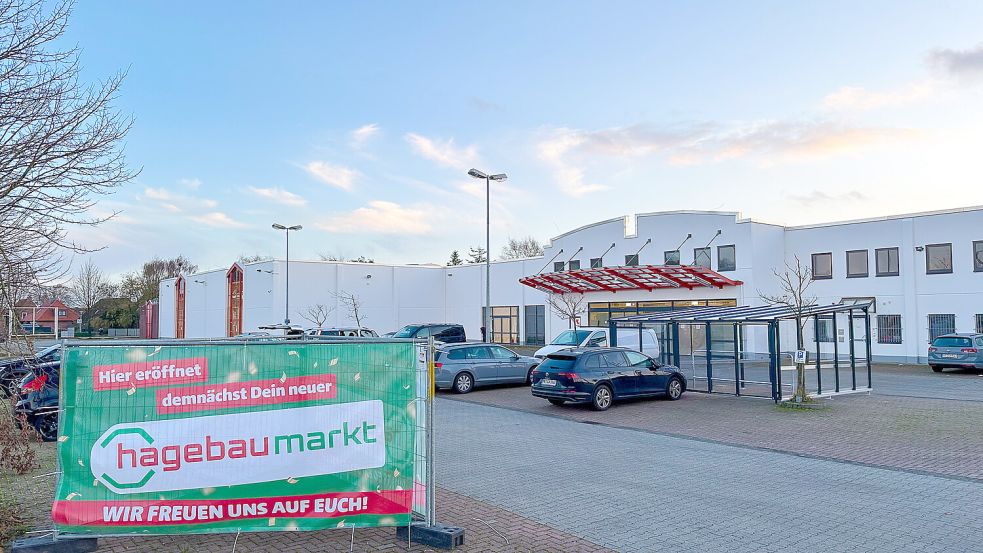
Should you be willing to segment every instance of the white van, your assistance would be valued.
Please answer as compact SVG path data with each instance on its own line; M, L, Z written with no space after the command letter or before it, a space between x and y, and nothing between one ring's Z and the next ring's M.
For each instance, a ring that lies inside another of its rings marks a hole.
M577 347L605 347L609 345L608 328L588 327L579 327L575 330L571 329L563 331L548 344L535 352L535 357L542 359L551 353L565 349ZM643 329L641 333L642 343L642 352L654 358L658 358L661 352L657 333L652 329ZM639 333L637 329L619 329L618 334L617 346L635 350L639 350Z

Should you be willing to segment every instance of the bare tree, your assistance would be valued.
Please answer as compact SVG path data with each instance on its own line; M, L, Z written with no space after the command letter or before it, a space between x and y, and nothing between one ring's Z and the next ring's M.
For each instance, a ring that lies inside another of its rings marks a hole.
M324 324L334 309L323 304L316 304L309 306L301 312L301 317L315 325L316 325L318 329L322 329Z
M241 266L250 263L265 261L269 261L273 259L273 257L268 255L257 254L249 255L244 254L240 254L237 260Z
M471 247L469 253L468 263L484 263L487 258L487 253L484 247Z
M347 312L349 319L355 322L356 327L362 327L362 324L366 317L363 311L363 305L361 300L355 292L345 291L341 291L336 294L337 299Z
M341 255L322 253L324 252L318 254L322 261L350 262L359 263L374 263L374 259L368 258L366 256L362 255L356 258L347 258Z
M553 311L565 318L575 331L577 327L577 319L586 312L585 299L583 294L550 294L548 297L548 303Z
M113 290L113 286L104 276L100 268L93 263L91 259L80 267L79 271L70 283L69 290L73 303L82 310L83 316L87 322L91 323L91 311L94 305L103 298L111 297Z
M784 271L773 270L774 275L778 278L779 293L774 295L759 294L762 300L769 304L782 306L790 308L795 314L797 349L804 350L804 326L809 318L804 314L809 308L816 305L816 297L810 296L807 292L813 280L810 268L802 264L798 256L794 256L794 265L786 262ZM810 401L806 388L806 375L804 363L796 363L796 385L793 400L800 402L806 402Z
M509 238L507 244L503 247L500 258L504 260L542 256L544 253L544 248L533 236L529 236L519 239Z
M120 73L94 87L81 83L78 49L61 49L71 9L71 2L59 2L48 10L44 0L0 0L0 308L7 309L17 300L16 293L57 280L65 274L64 254L91 251L66 237L71 227L97 225L115 214L92 215L98 196L110 193L135 175L126 166L121 144L132 122L112 107L124 76Z
M144 263L141 270L124 275L120 288L120 293L141 305L147 301L158 297L161 280L177 277L181 273L194 273L198 267L182 255L172 259L163 259L156 257L149 261Z

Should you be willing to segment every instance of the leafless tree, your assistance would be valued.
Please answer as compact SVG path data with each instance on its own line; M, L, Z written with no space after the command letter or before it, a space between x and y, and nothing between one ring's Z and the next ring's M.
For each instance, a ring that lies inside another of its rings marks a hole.
M784 271L774 268L773 272L777 279L780 292L774 295L770 295L759 293L760 298L767 303L790 308L795 314L797 349L804 350L804 327L808 318L805 313L809 308L816 305L816 297L808 295L808 289L813 281L810 268L802 264L798 256L794 256L794 264L786 263ZM796 385L793 401L804 402L809 401L806 385L805 363L796 363Z
M98 225L115 214L92 214L98 197L110 193L135 175L126 166L122 148L123 140L132 122L112 107L124 76L120 73L94 87L81 83L78 50L61 48L71 9L71 2L60 2L50 7L42 0L0 0L0 307L6 312L24 291L56 281L66 274L64 255L91 251L67 237L71 227Z
M161 280L177 277L181 273L194 273L198 268L182 255L172 259L163 259L156 257L149 261L144 263L140 271L132 272L124 275L120 288L120 294L141 305L147 301L158 297Z
M246 264L263 261L269 261L273 259L272 256L259 254L248 255L244 254L240 254L237 260L241 266Z
M341 255L322 253L318 254L322 261L350 262L359 263L375 263L374 260L363 255L356 258L347 258Z
M507 244L503 247L500 258L504 260L542 256L544 253L544 249L537 239L530 236L520 239L516 239L509 237Z
M317 326L320 330L330 315L334 310L333 308L320 303L309 306L301 312L301 317Z
M487 253L485 248L479 246L477 247L471 247L469 253L468 263L474 264L477 263L484 263L487 258Z
M575 331L577 327L577 319L586 312L585 299L583 294L550 294L548 297L548 302L552 310L560 315L567 320Z
M336 295L337 300L347 312L349 319L355 322L356 327L362 327L362 324L366 317L363 311L363 305L361 300L355 292L345 291L339 291Z
M90 320L92 307L100 300L111 296L113 292L113 286L104 276L100 268L93 263L91 259L83 264L71 282L69 288L72 302L81 309L86 320Z

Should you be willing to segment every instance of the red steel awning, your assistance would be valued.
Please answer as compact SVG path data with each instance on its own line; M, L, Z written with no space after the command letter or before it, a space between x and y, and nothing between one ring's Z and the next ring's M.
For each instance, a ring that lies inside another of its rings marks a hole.
M539 274L518 279L521 284L550 293L614 292L632 290L651 290L673 288L693 289L707 287L721 289L726 286L738 286L744 282L730 279L710 269L696 266L659 266L647 265L598 268Z

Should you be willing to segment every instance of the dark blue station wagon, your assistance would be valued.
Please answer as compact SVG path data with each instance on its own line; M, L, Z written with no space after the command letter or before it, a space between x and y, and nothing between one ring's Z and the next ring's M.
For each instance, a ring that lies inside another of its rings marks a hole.
M532 372L532 395L546 399L555 406L570 403L589 403L596 410L607 410L615 400L637 397L665 396L672 400L678 400L686 389L687 384L685 376L674 366L661 363L639 352L622 348L576 348L549 354L541 365Z

